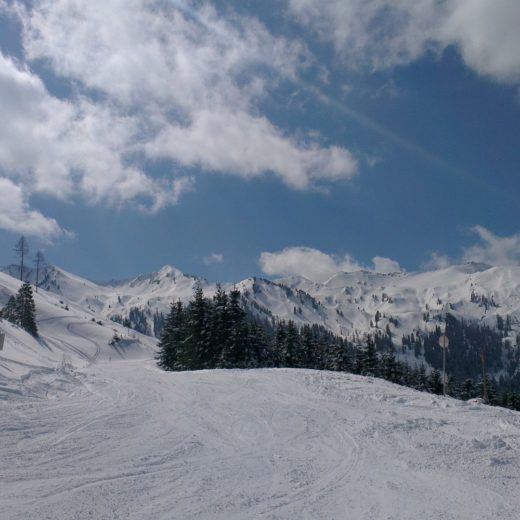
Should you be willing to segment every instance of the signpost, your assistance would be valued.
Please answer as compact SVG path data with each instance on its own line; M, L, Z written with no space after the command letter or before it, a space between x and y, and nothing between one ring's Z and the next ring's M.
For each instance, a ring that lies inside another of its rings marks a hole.
M446 388L447 384L446 377L446 351L449 345L449 340L446 334L444 334L439 337L439 344L440 346L443 350L443 395L446 395Z
M487 390L486 371L485 360L486 360L484 347L482 348L480 353L481 357L482 368L482 372L483 394L483 400L487 405L488 399Z

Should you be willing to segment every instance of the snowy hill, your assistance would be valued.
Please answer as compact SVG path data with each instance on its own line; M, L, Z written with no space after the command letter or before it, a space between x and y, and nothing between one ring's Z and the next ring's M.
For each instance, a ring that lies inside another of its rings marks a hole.
M36 315L39 332L39 338L34 338L22 329L11 324L5 320L0 320L0 328L6 335L4 349L0 353L0 389L8 389L18 392L26 392L40 381L55 378L58 368L62 375L69 371L88 366L97 360L116 358L149 358L154 351L156 340L127 329L110 321L102 320L95 314L66 298L40 289L34 296L37 311ZM22 282L0 272L0 306L4 305L10 296L16 294ZM123 339L115 347L109 344L115 333Z

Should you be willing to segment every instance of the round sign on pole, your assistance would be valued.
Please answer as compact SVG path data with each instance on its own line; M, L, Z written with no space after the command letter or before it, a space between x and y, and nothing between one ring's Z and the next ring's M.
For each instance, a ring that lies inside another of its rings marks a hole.
M441 348L446 349L449 345L449 340L447 336L445 335L441 335L439 338L439 344Z

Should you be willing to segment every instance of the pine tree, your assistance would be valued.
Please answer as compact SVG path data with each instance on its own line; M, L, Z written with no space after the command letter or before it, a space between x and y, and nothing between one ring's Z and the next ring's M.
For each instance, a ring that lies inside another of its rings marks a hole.
M367 342L364 354L365 354L362 374L365 375L373 376L377 375L378 369L378 358L374 342L370 336L367 340Z
M182 304L179 300L177 303L170 306L170 310L165 321L161 338L158 346L159 350L157 358L159 366L166 370L177 370L185 368L181 361L183 357L183 350L182 352L184 337L183 331L184 319L184 312Z
M317 348L317 342L315 337L310 326L305 324L300 331L301 355L301 361L302 367L311 368L316 368L317 364L316 360Z
M425 367L422 363L419 368L415 372L414 382L413 387L418 390L423 391L428 390L428 379Z
M222 361L222 353L230 336L231 328L231 323L229 313L229 299L227 294L222 288L219 283L211 304L212 309L209 330L209 344L207 365L213 367L221 365Z
M224 368L243 367L245 363L245 358L244 351L247 339L247 328L245 324L245 313L240 304L240 300L241 296L240 291L235 288L229 294L228 316L229 324L229 333L222 351L219 365Z
M380 375L385 379L392 382L397 382L397 371L396 360L395 355L391 352L386 352L382 354L380 364Z
M19 324L19 309L17 300L14 296L10 296L9 300L5 306L2 310L2 318L14 324Z
M434 369L430 374L428 381L428 385L429 391L435 394L439 395L443 393L443 384L441 374L438 369Z
M254 347L256 350L256 358L258 361L258 367L269 367L273 366L273 353L269 346L269 342L263 327L257 324L251 326L252 328L252 332L255 336L255 342Z
M191 370L196 370L206 368L209 362L209 320L208 303L204 296L203 289L199 285L195 290L193 299L190 303L188 311L187 326L187 335L185 343L184 356L184 362L187 368Z
M341 338L336 338L331 336L329 340L329 349L330 353L329 358L329 366L330 370L339 371L350 371L352 368L352 364L348 344Z
M19 323L21 327L33 336L39 336L35 319L36 310L31 285L26 281L21 287L16 297L19 315Z
M286 322L283 320L277 323L274 341L273 356L273 363L275 367L280 367L285 366L285 353L286 329Z
M285 341L283 347L283 353L284 365L288 367L299 367L301 358L301 350L299 332L294 322L290 320L287 325Z
M471 399L475 397L477 391L473 379L469 378L467 378L462 384L460 389L460 393L459 395L460 399L465 400Z

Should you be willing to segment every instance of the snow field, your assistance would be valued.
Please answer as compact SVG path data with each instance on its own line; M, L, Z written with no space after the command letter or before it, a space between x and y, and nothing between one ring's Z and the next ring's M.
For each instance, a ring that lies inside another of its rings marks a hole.
M65 372L57 390L40 396L13 396L1 403L0 429L2 433L0 495L6 520L25 519L234 519L254 518L277 519L517 519L520 504L519 485L520 413L424 394L374 379L344 374L286 369L241 371L233 370L169 373L158 370L151 361L132 360L95 363L79 371Z

